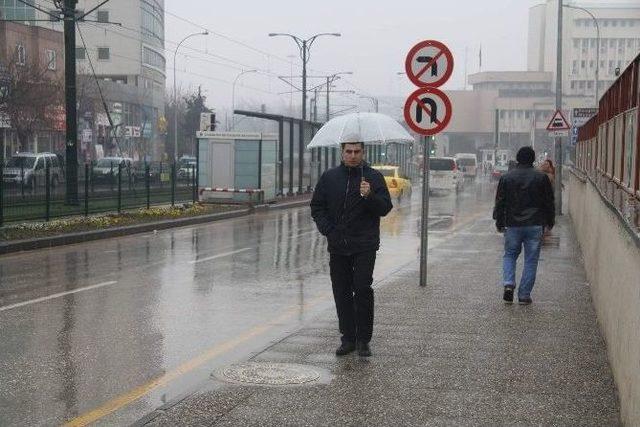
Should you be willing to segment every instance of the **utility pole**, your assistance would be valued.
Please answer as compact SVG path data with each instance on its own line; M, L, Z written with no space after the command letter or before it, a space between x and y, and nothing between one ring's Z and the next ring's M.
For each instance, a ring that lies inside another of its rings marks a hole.
M66 120L65 152L66 174L66 197L65 201L67 205L78 205L78 177L77 130L77 106L76 83L76 31L75 27L76 19L76 8L77 0L64 0L63 12L64 26L65 60L65 86Z
M556 110L560 111L562 107L562 81L563 77L562 72L562 36L563 14L563 0L558 0L558 19L557 50L556 90ZM563 156L562 137L555 136L555 153L557 176L555 182L555 194L556 212L558 215L562 215L562 174Z

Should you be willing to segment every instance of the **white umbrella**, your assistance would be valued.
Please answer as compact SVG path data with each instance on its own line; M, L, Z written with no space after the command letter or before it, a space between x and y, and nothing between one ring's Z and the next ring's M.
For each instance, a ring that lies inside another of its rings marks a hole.
M377 113L351 113L334 118L323 125L308 145L307 148L330 147L349 142L363 142L369 144L404 143L413 142L414 139L397 121L386 115Z

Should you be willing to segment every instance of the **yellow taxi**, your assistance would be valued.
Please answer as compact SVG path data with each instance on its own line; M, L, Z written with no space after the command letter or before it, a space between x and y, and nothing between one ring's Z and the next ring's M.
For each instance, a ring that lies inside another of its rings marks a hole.
M411 197L412 190L410 180L402 177L399 173L399 167L391 165L373 165L372 168L376 169L384 176L389 192L391 196L400 200L404 197Z

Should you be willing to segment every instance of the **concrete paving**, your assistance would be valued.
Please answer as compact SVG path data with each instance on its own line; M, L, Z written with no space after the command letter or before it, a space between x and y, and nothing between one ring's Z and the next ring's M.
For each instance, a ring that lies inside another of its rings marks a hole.
M376 290L376 316L371 358L363 359L354 354L339 358L333 354L339 340L334 309L327 310L297 331L250 357L246 362L287 362L305 365L322 373L320 381L298 386L271 386L247 385L227 381L216 370L205 383L182 398L169 403L140 420L138 424L154 426L185 425L245 426L390 425L561 425L600 426L620 425L619 406L603 340L599 331L578 249L567 218L562 218L544 248L531 306L506 305L501 301L500 272L502 237L494 232L492 222L485 216L470 223L433 248L430 254L429 286L418 288L418 265L411 263L378 284Z

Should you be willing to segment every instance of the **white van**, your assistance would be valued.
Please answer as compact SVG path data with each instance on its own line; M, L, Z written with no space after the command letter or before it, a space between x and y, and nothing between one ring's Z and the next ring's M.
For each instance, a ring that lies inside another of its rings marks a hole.
M458 167L463 173L464 177L475 181L477 174L477 158L476 154L470 153L457 153L455 157Z
M452 157L435 157L429 159L429 184L430 192L448 192L461 190L463 186L463 177L457 167L456 160Z

